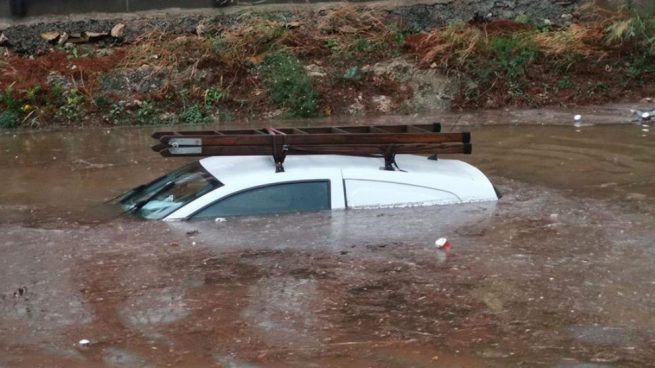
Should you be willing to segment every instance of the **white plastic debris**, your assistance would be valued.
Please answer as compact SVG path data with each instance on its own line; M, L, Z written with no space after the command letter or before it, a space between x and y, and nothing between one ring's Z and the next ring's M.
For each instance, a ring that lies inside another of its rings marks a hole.
M574 124L573 124L576 129L577 134L578 133L581 132L581 129L578 129L582 127L582 115L576 114L574 117Z
M645 111L631 109L630 111L633 117L631 121L639 123L644 122L650 122L653 118L654 115L655 117L655 110Z
M82 347L86 347L90 345L91 341L87 339L81 339L78 344Z
M435 241L435 245L438 249L442 249L447 250L451 248L452 248L452 246L448 240L447 238L443 237L441 238L440 238Z
M221 223L226 221L226 218L224 218L218 217L214 219L215 223Z

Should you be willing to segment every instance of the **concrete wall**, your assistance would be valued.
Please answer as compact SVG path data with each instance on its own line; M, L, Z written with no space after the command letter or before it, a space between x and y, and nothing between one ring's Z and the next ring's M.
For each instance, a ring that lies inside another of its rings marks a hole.
M178 8L204 8L212 6L214 0L104 0L100 1L88 0L23 0L28 2L28 16L36 16L54 14L61 15L96 12L124 12L155 9ZM578 4L584 2L591 2L600 6L611 8L616 8L630 4L641 11L655 11L655 0L434 0L433 4L424 6L428 9L454 8L481 9L491 8L498 9L507 9L511 12L516 8L534 8L535 12L542 8L552 8L554 4L565 5L561 8L567 8L566 4ZM0 0L0 19L10 20L9 0ZM295 3L317 2L321 0L259 0L268 3ZM252 1L240 0L231 0L237 4L248 4ZM354 0L358 3L363 0ZM402 1L397 2L402 6Z
M81 0L26 0L28 3L28 16L34 16L50 14L65 14L95 12L122 12L139 10L160 9L175 7L180 8L197 8L208 7L212 4L210 0L105 0L101 1ZM6 18L10 17L9 0L1 0L3 4L0 8L0 17Z

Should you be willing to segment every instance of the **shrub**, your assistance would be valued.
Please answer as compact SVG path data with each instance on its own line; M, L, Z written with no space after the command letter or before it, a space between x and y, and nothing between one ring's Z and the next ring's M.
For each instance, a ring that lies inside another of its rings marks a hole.
M202 124L207 122L207 118L201 108L198 104L195 104L184 110L184 111L180 117L183 123L196 125L197 124Z
M16 111L20 108L20 102L16 99L14 95L13 90L10 85L10 87L6 88L0 97L0 104L4 105L4 106L7 110L11 110Z
M13 111L7 110L9 111L3 111L0 115L0 128L8 129L12 129L18 127L20 124L20 118L19 114Z
M155 113L155 107L153 103L149 101L143 101L139 107L136 113L136 119L138 124L145 125L152 124L156 124Z
M210 87L205 91L204 96L204 102L206 106L211 107L209 106L214 106L220 102L225 96L224 92L220 89L212 87Z
M94 102L96 106L100 109L106 109L112 106L112 100L108 97L104 95L101 95L94 98Z
M317 112L318 94L313 85L312 80L307 74L305 70L296 58L286 51L278 51L266 57L260 69L261 75L270 97L271 101L277 106L288 109L293 116L306 117L316 116Z
M606 40L608 44L631 44L644 50L651 55L655 54L655 19L651 18L643 17L636 13L632 17L614 22L606 28Z
M65 92L64 95L65 103L61 106L57 115L69 121L76 120L80 118L84 110L83 103L84 105L84 96L76 89L72 89Z
M118 125L122 120L125 116L125 107L123 102L122 101L120 102L112 105L109 111L107 118L110 122L116 125Z
M525 69L538 55L538 51L534 45L525 38L518 36L499 36L491 39L488 46L495 58L506 78L511 82L517 82L525 76Z

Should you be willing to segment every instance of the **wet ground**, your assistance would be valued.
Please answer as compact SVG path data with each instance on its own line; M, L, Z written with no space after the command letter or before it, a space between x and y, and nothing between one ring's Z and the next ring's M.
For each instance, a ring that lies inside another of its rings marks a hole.
M141 222L116 215L101 202L178 165L181 160L164 160L149 150L151 129L73 130L0 135L0 367L345 367L655 367L655 248L653 244L655 205L655 137L648 126L627 123L580 127L535 125L545 114L514 114L513 125L465 127L473 132L474 154L463 158L484 170L506 195L498 203L415 209L368 210L188 223ZM455 245L448 254L435 249L433 242L444 235ZM445 116L444 121L462 130L470 117Z

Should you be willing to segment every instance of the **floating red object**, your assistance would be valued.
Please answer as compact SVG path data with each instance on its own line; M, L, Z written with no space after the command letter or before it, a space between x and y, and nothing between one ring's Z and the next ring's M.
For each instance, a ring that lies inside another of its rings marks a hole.
M438 249L449 250L452 248L452 244L449 242L447 238L443 237L441 238L440 238L435 241L435 245Z

